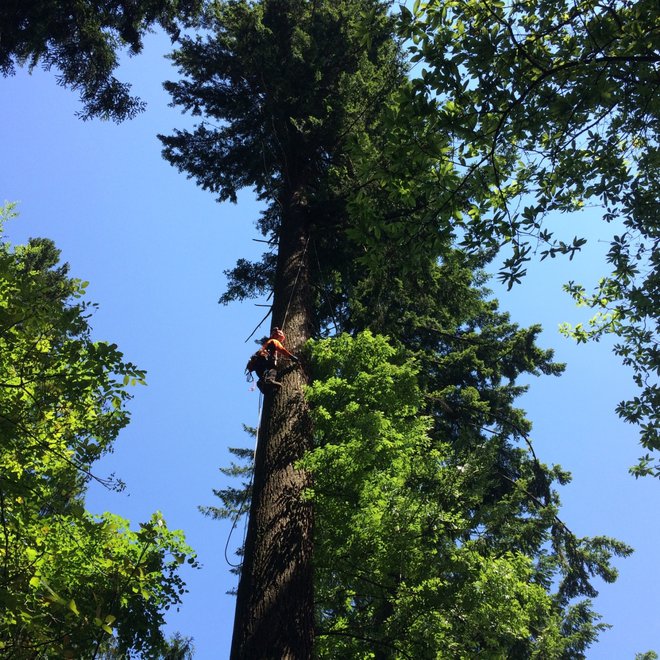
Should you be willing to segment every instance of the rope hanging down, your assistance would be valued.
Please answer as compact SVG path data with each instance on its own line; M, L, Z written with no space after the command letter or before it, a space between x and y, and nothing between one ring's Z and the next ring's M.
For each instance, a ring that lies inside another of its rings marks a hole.
M285 311L284 317L281 326L283 329L286 325L286 321L289 309L295 291L297 286L298 281L304 262L304 258L306 253L310 238L310 236L308 236L305 242L305 244L298 268L294 282Z
M254 477L254 463L256 455L261 418L263 394L261 392L259 398L258 421L256 432L255 448L253 454L253 465L250 483L243 500L240 504L232 522L232 526L228 535L224 550L224 554L227 564L234 568L239 568L241 564L233 564L228 557L228 549L230 541L239 519L245 512L243 508L247 495L252 489ZM295 290L296 290L310 238L308 235L306 241L288 301L282 323L282 327L284 327ZM246 342L254 335L259 328L272 312L272 306L269 311L245 341ZM244 527L243 544L245 543L245 539L247 528L247 523Z
M260 391L258 406L258 419L255 437L255 444L253 452L252 467L249 485L244 492L244 496L232 521L232 526L227 537L224 549L224 555L226 563L233 568L240 568L241 564L235 564L231 562L228 556L228 548L234 531L241 516L248 512L244 507L249 493L252 491L254 480L254 472L259 433L261 421L263 395ZM247 531L247 516L244 523L242 546L244 547Z

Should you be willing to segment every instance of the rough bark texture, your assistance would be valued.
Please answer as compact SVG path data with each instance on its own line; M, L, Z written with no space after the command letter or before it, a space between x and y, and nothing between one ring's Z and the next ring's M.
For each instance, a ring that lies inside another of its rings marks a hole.
M292 659L301 660L312 657L314 630L312 567L312 506L300 496L309 483L309 474L295 468L296 461L311 447L312 437L310 420L304 396L305 374L303 365L280 372L282 388L275 393L266 393L258 437L252 500L241 576L239 584L231 654L232 660ZM292 207L284 217L280 239L273 311L273 324L282 327L287 337L287 348L297 354L310 335L309 313L310 301L306 224L303 209Z

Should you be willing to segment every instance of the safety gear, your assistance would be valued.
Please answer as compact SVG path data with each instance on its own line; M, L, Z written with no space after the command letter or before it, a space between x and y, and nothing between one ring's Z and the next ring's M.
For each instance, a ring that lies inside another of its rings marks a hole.
M262 347L251 356L246 366L246 375L249 382L253 380L253 372L257 375L257 386L261 392L271 391L283 385L277 380L277 369L278 357L283 355L294 362L298 362L298 358L289 352L282 343L285 339L285 335L280 328L275 327L271 333L271 337L264 343Z
M282 387L282 383L276 380L277 376L277 371L274 369L268 369L262 373L259 379L256 384L259 390L263 393Z
M266 341L266 343L262 346L262 350L266 351L269 355L276 359L277 356L284 355L290 359L292 355L286 348L279 339L271 338Z
M262 348L257 351L251 356L246 365L245 372L248 377L248 381L252 381L252 372L258 373L268 366L269 354Z
M279 341L283 343L286 339L284 332L278 327L274 327L272 331L270 337Z

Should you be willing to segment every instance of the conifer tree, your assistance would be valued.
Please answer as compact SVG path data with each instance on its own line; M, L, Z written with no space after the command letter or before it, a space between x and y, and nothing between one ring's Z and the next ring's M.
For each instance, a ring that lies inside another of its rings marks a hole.
M630 553L625 544L603 537L579 538L561 521L557 488L571 478L560 466L546 466L534 453L530 423L514 402L527 389L516 382L523 374L559 375L564 367L552 362L552 353L534 345L540 328L519 329L486 298L472 261L449 249L438 266L429 262L424 278L370 279L356 269L354 296L349 332L311 343L312 386L307 390L314 422L314 447L302 461L314 478L307 495L314 504L316 520L314 553L317 639L316 652L319 657L473 657L482 653L495 657L580 658L605 627L588 600L597 594L590 579L596 575L608 582L616 578L610 558ZM225 507L205 510L210 516L235 515L250 494L231 489L216 491ZM372 334L375 327L388 329L388 337Z
M166 85L176 104L205 118L193 132L181 131L163 139L165 158L223 199L235 199L238 189L250 185L269 205L259 224L276 248L276 256L269 259L254 287L273 287L272 321L287 334L289 349L298 352L311 336L316 323L312 288L316 277L312 265L314 237L324 231L333 231L344 222L343 203L329 186L328 172L345 164L345 144L350 134L369 121L386 89L400 74L385 6L374 0L349 0L341 3L298 0L270 0L254 3L239 0L212 4L202 23L210 35L186 38L173 58L186 79ZM314 630L311 556L312 538L312 507L302 494L309 485L309 475L295 464L311 448L312 436L309 415L303 392L307 378L305 369L287 372L276 396L266 395L258 441L251 512L237 601L232 657L253 659L262 657L301 658L311 656Z

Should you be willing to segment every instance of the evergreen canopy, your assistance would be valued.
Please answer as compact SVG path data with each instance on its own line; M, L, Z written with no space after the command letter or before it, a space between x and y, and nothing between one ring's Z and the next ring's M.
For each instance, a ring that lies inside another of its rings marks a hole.
M31 68L40 65L47 70L54 68L57 72L58 83L79 92L83 108L80 114L83 119L98 117L120 121L134 116L143 109L143 102L129 94L130 84L122 82L114 76L121 51L126 50L131 56L141 52L144 35L156 26L163 28L173 39L201 8L202 0L4 0L0 6L0 73L6 76L14 74L16 67L25 65Z

